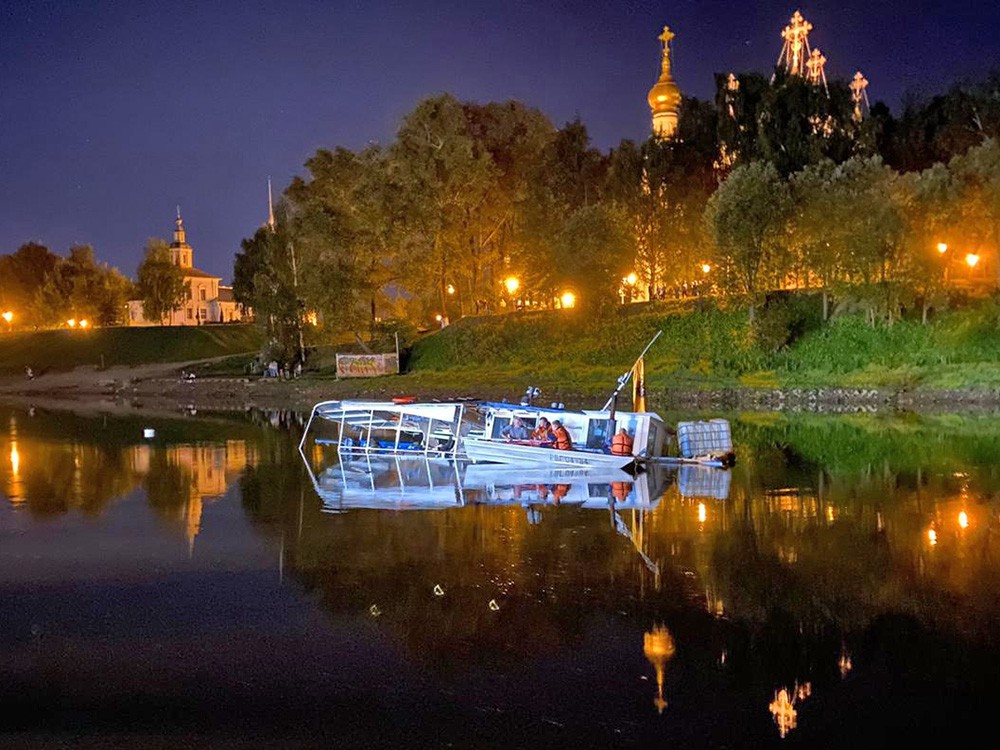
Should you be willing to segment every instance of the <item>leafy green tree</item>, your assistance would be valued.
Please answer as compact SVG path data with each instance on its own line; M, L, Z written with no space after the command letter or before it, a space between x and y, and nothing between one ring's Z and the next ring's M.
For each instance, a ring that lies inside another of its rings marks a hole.
M913 191L911 183L901 180L895 171L883 163L880 157L863 158L855 157L836 167L826 195L831 224L829 241L834 245L851 298L862 303L867 309L870 322L874 325L878 316L891 323L896 317L905 287L906 261L907 213L912 210Z
M529 298L545 305L558 295L562 265L561 247L565 247L566 228L571 218L578 210L600 204L608 178L609 160L592 146L585 126L577 119L561 127L544 147L530 174L525 201L519 225L518 252L511 255L511 268L523 279Z
M259 228L254 236L243 240L235 260L233 289L235 300L245 308L253 309L255 323L265 331L269 343L267 355L285 361L295 358L304 361L303 319L307 312L298 283L298 258L295 254L295 240L291 233L285 205L278 209L278 220L273 230L267 226Z
M406 286L415 294L429 300L436 298L443 316L448 317L450 313L448 286L458 274L466 276L466 284L472 278L471 268L462 262L468 221L486 199L496 174L489 152L479 147L469 131L465 111L461 103L448 94L422 101L405 119L389 152L390 168L402 191L405 237L401 244L408 269Z
M946 163L982 143L985 138L1000 138L1000 70L995 70L981 80L956 83L946 92L927 99L911 96L905 103L903 113L893 126L882 153L890 164L901 171L917 171L929 168L936 162Z
M956 157L948 163L956 192L956 220L960 222L963 244L971 251L975 251L986 259L993 267L997 282L1000 285L1000 201L1000 138L988 138L979 145Z
M615 303L621 278L630 270L632 259L632 248L627 227L620 214L604 203L578 208L568 219L555 243L552 274L549 285L561 292L564 285L577 296L577 306L598 309Z
M137 270L136 290L143 305L143 315L148 320L162 321L170 312L179 308L182 304L189 289L184 281L182 269L171 262L169 246L162 239L150 238L147 242L143 259Z
M758 295L767 274L777 277L787 264L785 230L790 208L790 196L787 183L781 178L773 164L762 162L753 162L748 165L735 169L709 200L706 210L706 217L721 267L721 281L726 291L747 296L750 302L749 313L753 320Z
M36 242L30 242L23 245L12 255L3 257L3 266L0 270L0 292L5 308L15 312L21 325L35 327L49 325L50 316L42 291L51 282L60 258L46 247Z

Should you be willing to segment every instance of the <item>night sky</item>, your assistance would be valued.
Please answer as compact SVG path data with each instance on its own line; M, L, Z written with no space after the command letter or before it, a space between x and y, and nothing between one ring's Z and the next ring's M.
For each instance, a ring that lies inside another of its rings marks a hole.
M871 101L884 100L896 113L906 91L939 92L957 78L980 75L1000 62L1000 2L832 1L797 4L784 1L738 3L715 0L538 2L450 0L435 3L325 0L303 1L39 2L0 1L0 252L12 252L27 240L39 240L61 255L76 242L93 244L99 257L133 276L148 236L170 237L176 204L180 204L198 267L230 279L238 244L266 219L266 178L271 175L277 194L317 148L389 142L402 117L423 97L442 92L481 102L514 98L539 108L559 126L579 113L599 148L606 150L623 138L642 139L650 128L646 94L659 72L659 29L667 22L676 32L674 73L684 94L711 98L714 72L772 69L781 46L780 31L796 7L815 25L809 41L828 57L827 76L849 78L859 67L869 80Z

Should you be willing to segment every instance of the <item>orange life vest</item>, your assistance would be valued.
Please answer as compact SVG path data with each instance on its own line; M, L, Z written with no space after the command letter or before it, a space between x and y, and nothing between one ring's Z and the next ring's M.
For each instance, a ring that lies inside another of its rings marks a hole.
M624 502L627 498L632 488L632 482L613 482L611 486L613 497L617 500Z
M561 425L558 427L553 429L553 433L555 437L555 448L561 450L568 450L572 449L572 442L569 434L565 426Z
M611 442L611 446L610 450L612 455L618 455L620 456L631 455L633 451L633 438L626 433L620 432L614 435Z

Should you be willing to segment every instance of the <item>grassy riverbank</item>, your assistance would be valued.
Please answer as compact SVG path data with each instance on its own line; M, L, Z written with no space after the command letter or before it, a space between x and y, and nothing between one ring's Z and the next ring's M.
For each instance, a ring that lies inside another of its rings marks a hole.
M257 352L262 342L262 335L254 326L230 325L175 327L120 327L85 330L59 330L0 334L0 374L23 374L25 366L30 366L37 375L85 366L101 368L171 362L187 362L230 355Z
M890 326L870 326L861 316L842 316L823 323L818 297L796 297L772 301L751 324L745 309L723 309L710 302L658 303L620 308L599 321L571 311L463 320L416 343L408 362L411 373L423 380L445 375L454 382L491 383L500 378L509 384L557 384L574 392L605 391L630 364L658 329L664 333L646 356L647 388L652 391L678 389L792 389L796 388L973 389L1000 389L1000 307L992 299L934 316L927 324L905 318Z

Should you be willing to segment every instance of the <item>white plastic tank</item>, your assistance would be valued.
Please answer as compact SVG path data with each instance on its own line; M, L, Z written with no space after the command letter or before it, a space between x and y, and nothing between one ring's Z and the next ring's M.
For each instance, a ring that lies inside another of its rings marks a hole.
M729 422L724 419L712 419L705 421L681 422L677 424L676 433L680 457L693 458L707 456L718 456L734 452Z

